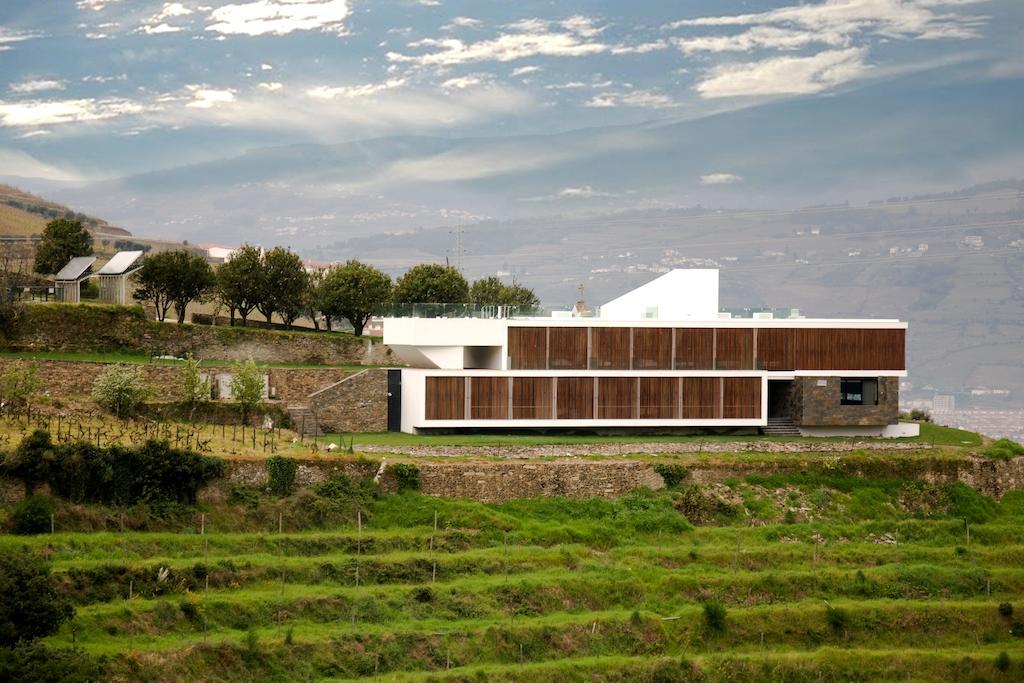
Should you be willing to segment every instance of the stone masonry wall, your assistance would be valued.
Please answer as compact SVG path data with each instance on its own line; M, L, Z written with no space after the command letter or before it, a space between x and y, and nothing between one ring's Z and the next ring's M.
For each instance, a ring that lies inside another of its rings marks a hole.
M44 392L52 398L67 399L87 398L91 395L93 384L97 376L109 366L107 363L37 360L38 376ZM309 394L338 381L346 375L340 368L270 368L268 372L270 386L276 389L277 398L283 402L305 402ZM166 401L176 400L180 394L182 366L173 365L154 365L139 365L157 400ZM0 357L0 375L12 364L34 362ZM203 367L202 371L210 375L231 371L231 367Z
M314 410L322 430L329 432L372 432L387 431L387 369L368 369L349 376L344 380L325 389L310 398L310 407Z
M877 405L842 405L840 394L840 377L799 377L794 380L794 407L793 420L799 426L836 426L841 425L862 426L896 424L898 420L898 403L899 377L879 377L879 396ZM825 382L825 386L817 386L820 381Z
M162 323L148 319L140 307L48 303L28 305L24 322L13 338L3 340L5 350L22 351L98 352L110 350L157 355L183 356L188 353L199 359L238 361L252 357L255 361L275 363L300 363L389 365L394 363L390 350L381 341L340 333L284 332L239 327L215 327L168 322Z

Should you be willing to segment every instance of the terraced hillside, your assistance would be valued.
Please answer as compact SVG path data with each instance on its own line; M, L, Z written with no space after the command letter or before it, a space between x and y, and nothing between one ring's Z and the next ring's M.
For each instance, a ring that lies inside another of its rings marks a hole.
M243 485L198 510L173 507L149 511L149 522L139 524L138 511L69 506L61 512L64 527L115 531L0 538L0 552L37 551L49 557L62 592L75 602L77 615L47 642L55 648L75 643L90 654L106 656L106 676L115 680L416 680L617 681L1022 680L1024 665L1024 493L1012 491L996 502L960 484L942 486L900 479L863 479L843 473L840 465L833 474L757 475L717 484L687 485L681 472L666 468L667 491L637 490L619 500L528 499L493 505L404 493L380 496L367 484L341 478L279 498ZM120 525L179 529L180 533L118 531Z

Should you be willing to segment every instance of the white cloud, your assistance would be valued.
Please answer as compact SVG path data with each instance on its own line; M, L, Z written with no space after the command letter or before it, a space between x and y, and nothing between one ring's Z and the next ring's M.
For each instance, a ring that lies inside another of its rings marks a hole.
M156 35L170 33L174 33L182 31L182 27L169 25L169 24L163 22L156 25L144 25L139 28L140 31L148 35Z
M575 15L558 23L561 27L571 32L587 38L598 36L604 29L604 27L596 27L594 19L580 15Z
M39 137L44 137L50 135L51 131L47 130L43 130L32 130L17 136L15 139L29 139Z
M35 38L40 37L40 34L36 33L11 30L4 27L0 26L0 51L4 51L13 49L11 44L28 40Z
M659 39L654 41L632 45L616 45L611 48L611 53L616 55L625 54L644 54L664 49L668 47L668 43L664 39Z
M127 81L127 74L123 74L123 73L115 76L95 75L88 75L81 78L82 82L88 82L105 83L117 81Z
M441 87L447 90L456 89L464 89L480 85L485 82L485 77L480 75L472 75L452 78L441 83Z
M672 22L665 28L747 26L772 25L796 28L814 32L851 34L866 31L883 36L927 39L948 38L977 38L979 27L985 23L986 17L938 11L939 9L975 4L984 0L827 0L819 3L787 6L759 13L725 16L700 17Z
M258 84L258 88L266 91L273 92L281 90L283 88L283 84L279 82L264 82Z
M64 90L66 83L61 80L49 80L40 79L24 81L19 83L11 83L8 87L10 91L19 94L27 94L55 90Z
M124 1L122 0L78 0L76 4L79 9L86 10L99 11L105 8L106 6L115 4Z
M710 185L731 184L739 182L743 180L742 176L730 173L715 172L700 176L700 181L702 185Z
M587 35L580 33L581 27L574 24L574 28L563 31L552 30L546 22L536 19L527 19L508 25L514 32L501 34L494 38L470 43L455 38L441 39L427 39L408 44L411 48L432 47L440 49L420 55L410 55L394 52L387 53L387 58L393 62L411 63L420 66L444 66L483 61L505 62L542 55L546 56L575 57L600 53L609 50L608 45L590 40L590 29Z
M830 50L806 57L776 57L753 62L721 65L712 69L696 86L697 92L704 98L712 98L741 96L792 95L817 93L844 83L864 76L871 67L865 63L867 48L850 48L841 50Z
M273 70L273 66L269 64L264 63L260 65L260 69L263 71L268 71Z
M463 16L457 16L451 20L451 23L443 28L452 28L456 27L465 28L476 27L481 25L482 21L474 18Z
M225 5L215 9L209 15L212 22L205 30L225 35L241 35L256 36L268 34L283 35L296 31L309 31L313 30L332 31L340 34L345 32L345 22L351 11L347 0L256 0L246 3Z
M186 107L200 109L210 109L217 106L234 102L236 98L234 89L217 89L204 85L189 85L185 87L191 95L192 100L186 104Z
M45 163L26 153L19 150L7 149L0 149L0 175L5 175L38 178L63 181L75 181L84 179L80 174Z
M527 66L519 67L512 70L511 75L513 77L523 76L541 71L541 67L533 65L529 65Z
M675 38L671 41L683 54L692 54L700 52L710 52L714 53L740 51L749 51L757 49L772 49L789 50L796 49L812 44L825 44L835 46L846 46L850 44L850 35L841 31L831 30L813 31L795 30L770 26L757 26L738 34L719 36L699 36L691 38Z
M406 84L406 80L402 78L392 78L382 82L347 86L319 86L308 89L306 93L311 97L318 99L334 99L339 98L348 99L368 97L384 91L402 87Z
M568 187L564 188L557 193L559 198L578 198L609 197L616 195L613 193L596 190L590 185L585 185L577 187Z
M139 103L121 99L90 99L12 102L0 102L0 125L16 127L27 126L39 126L69 123L98 121L128 115L141 113L145 108Z
M677 102L671 97L663 93L651 90L636 89L631 91L618 93L603 93L596 95L586 102L584 106L594 108L631 107L656 108L665 108L678 106Z
M194 12L179 2L173 2L171 3L165 3L160 13L155 16L156 21L162 20L174 17L180 17L189 15Z

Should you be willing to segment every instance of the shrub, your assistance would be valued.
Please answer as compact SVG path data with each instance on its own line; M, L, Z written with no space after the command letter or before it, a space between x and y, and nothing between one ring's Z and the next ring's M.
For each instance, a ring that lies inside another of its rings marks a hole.
M726 627L727 610L721 603L715 600L710 600L703 605L703 613L704 623L707 629L713 632L720 633L725 631Z
M50 566L35 554L24 552L0 554L0 592L4 597L0 602L0 647L11 647L22 641L28 641L54 633L61 624L74 616L74 610L69 601L57 591L56 583L50 573Z
M656 463L654 467L655 472L661 476L667 488L675 488L689 477L689 471L682 465L675 463Z
M996 668L1001 672L1005 672L1009 670L1011 663L1010 657L1006 651L1001 651L997 657L995 663Z
M916 408L911 410L909 416L912 421L921 422L931 422L932 420L930 413L925 410Z
M949 487L947 495L949 500L948 514L959 519L964 519L971 523L982 523L990 520L996 515L996 506L993 501L975 490L961 483L956 483Z
M0 648L0 679L11 683L48 682L73 683L103 680L103 660L95 659L79 649L49 648L39 642L21 643L13 648Z
M849 614L847 610L826 605L826 621L835 632L839 633L845 631L849 623Z
M420 485L420 471L417 465L409 463L396 463L389 466L395 478L398 491L414 491L419 489Z
M9 367L0 378L0 388L3 400L13 407L20 408L30 408L32 399L41 387L41 383L38 377L38 364L34 362L30 363L18 362Z
M268 476L268 483L271 493L280 497L291 495L294 491L297 468L297 460L282 456L273 456L267 460L266 465Z
M37 494L25 499L15 506L10 518L11 528L14 534L27 535L45 533L51 531L51 520L55 510L54 504L48 497Z
M252 410L263 400L265 385L264 371L250 358L243 363L236 364L233 369L230 384L231 398L240 405L243 413L243 419L247 419Z
M1024 446L1007 438L1001 438L991 444L982 451L983 455L990 458L1000 460L1010 460L1019 456L1024 455Z
M181 400L185 406L189 408L190 416L195 409L209 402L211 398L211 383L209 378L204 376L200 370L200 361L187 354L182 372Z
M364 520L367 518L366 513L373 498L374 490L373 480L357 481L343 474L336 474L315 489L316 497L308 505L315 522L321 526L340 523L353 523L357 517L357 513L362 512Z
M27 485L46 482L57 496L73 501L125 505L141 502L154 503L194 503L199 489L210 481L223 476L227 464L221 459L172 448L167 442L149 441L141 446L131 447L113 446L103 449L86 442L53 445L47 432L37 431L22 440L11 461L4 464L4 471L23 480Z
M146 382L142 369L136 366L118 364L109 367L100 374L94 382L92 394L93 399L102 407L120 417L132 414L150 397L152 393Z
M999 614L1003 617L1008 618L1012 616L1014 611L1012 604L1008 602L1004 602L999 604L998 609Z

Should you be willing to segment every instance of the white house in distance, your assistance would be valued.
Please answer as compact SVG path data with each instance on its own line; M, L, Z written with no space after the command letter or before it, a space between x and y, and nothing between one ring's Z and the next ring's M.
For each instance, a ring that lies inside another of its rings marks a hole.
M779 318L763 313L751 318L734 318L719 312L718 270L674 270L603 305L597 317L583 318L556 314L550 317L386 318L383 341L410 366L389 372L389 429L411 432L521 429L624 430L723 429L782 434L910 436L918 426L898 424L898 379L906 376L905 349L906 322L892 320Z

